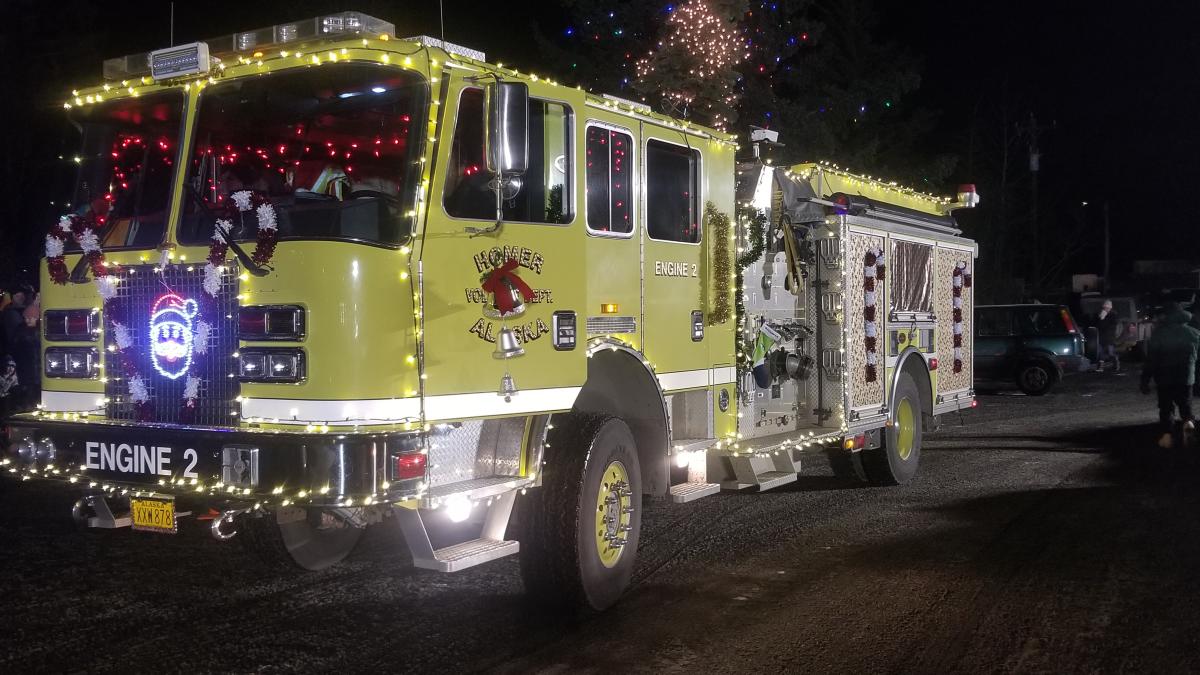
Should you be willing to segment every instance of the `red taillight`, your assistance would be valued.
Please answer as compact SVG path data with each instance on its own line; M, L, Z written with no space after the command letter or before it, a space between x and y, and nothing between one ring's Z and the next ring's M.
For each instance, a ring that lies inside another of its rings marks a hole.
M977 408L978 406L978 400L974 399L971 400L970 407L973 408Z
M1067 309L1063 308L1060 312L1063 324L1068 333L1076 333L1076 326L1071 315Z
M929 370L934 371L932 370L937 370L938 366L938 358L931 358L928 360Z
M393 479L398 481L420 479L424 478L426 467L426 456L424 453L417 452L413 453L407 453L394 456Z

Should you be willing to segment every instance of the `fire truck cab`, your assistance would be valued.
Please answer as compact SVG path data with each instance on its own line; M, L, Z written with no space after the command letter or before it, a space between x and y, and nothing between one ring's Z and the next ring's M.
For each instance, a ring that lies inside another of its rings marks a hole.
M42 272L44 341L42 406L10 420L3 470L11 478L56 481L76 495L73 515L80 526L171 533L190 519L203 520L217 539L238 539L265 555L315 571L349 555L367 525L398 528L419 567L450 572L518 553L528 590L548 602L603 609L616 601L630 582L647 495L685 503L723 490L766 490L795 480L803 458L817 452L849 479L904 484L916 474L923 432L937 414L973 406L971 332L973 242L963 237L950 214L978 199L968 189L951 202L819 163L780 168L741 154L734 136L486 61L482 53L427 37L397 38L393 25L358 12L344 12L107 61L102 84L72 91L62 107L82 131L78 181L70 212L50 229ZM444 533L463 521L474 525L471 537L444 545Z

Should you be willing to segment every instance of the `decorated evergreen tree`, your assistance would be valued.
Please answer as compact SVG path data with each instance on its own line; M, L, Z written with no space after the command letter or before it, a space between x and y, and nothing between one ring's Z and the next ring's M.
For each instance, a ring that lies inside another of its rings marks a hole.
M567 64L568 76L589 90L639 99L669 113L741 133L750 125L782 130L783 162L830 158L845 166L910 182L931 190L939 189L953 167L953 158L928 152L934 116L911 101L920 84L919 63L899 46L879 39L880 21L867 0L818 3L813 0L742 1L736 0L694 0L660 5L616 0L567 0L563 5L572 18L566 27L540 38L543 52L551 62Z
M741 76L736 68L746 57L739 19L746 14L746 2L742 0L687 0L669 12L663 35L647 54L636 62L636 80L633 88L645 98L661 98L660 107L680 116L695 116L715 127L723 129L737 118L736 106L741 93L738 86Z

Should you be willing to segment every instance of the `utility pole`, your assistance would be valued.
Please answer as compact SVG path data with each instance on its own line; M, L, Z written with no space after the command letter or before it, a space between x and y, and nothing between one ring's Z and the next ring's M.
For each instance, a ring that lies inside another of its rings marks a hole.
M1109 203L1105 200L1103 210L1104 244L1103 275L1102 287L1105 293L1109 292L1111 288L1110 281L1110 230Z
M1040 166L1040 152L1038 142L1038 136L1039 130L1034 113L1031 110L1029 118L1029 125L1027 130L1029 134L1028 154L1031 177L1031 222L1032 234L1031 239L1033 248L1032 255L1032 280L1036 292L1040 290L1041 282L1041 263L1040 230L1038 218L1038 206L1039 198L1038 189Z

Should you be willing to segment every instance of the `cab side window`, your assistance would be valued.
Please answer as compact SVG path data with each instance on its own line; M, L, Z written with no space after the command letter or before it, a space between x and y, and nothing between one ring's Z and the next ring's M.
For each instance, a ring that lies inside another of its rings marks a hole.
M626 234L632 232L632 172L631 155L632 139L628 134L605 128L593 126L587 129L586 140L586 216L587 226L590 230L603 233Z
M540 223L566 223L572 221L573 211L570 197L571 155L570 143L571 111L563 104L531 98L529 112L529 165L527 170L504 195L503 212L505 221ZM458 218L489 220L496 218L495 194L490 186L493 177L487 168L485 156L485 95L482 89L468 88L461 95L444 188L444 204L448 215Z
M646 224L649 237L659 240L692 243L700 242L699 209L699 154L697 150L652 140L647 143L646 154Z

